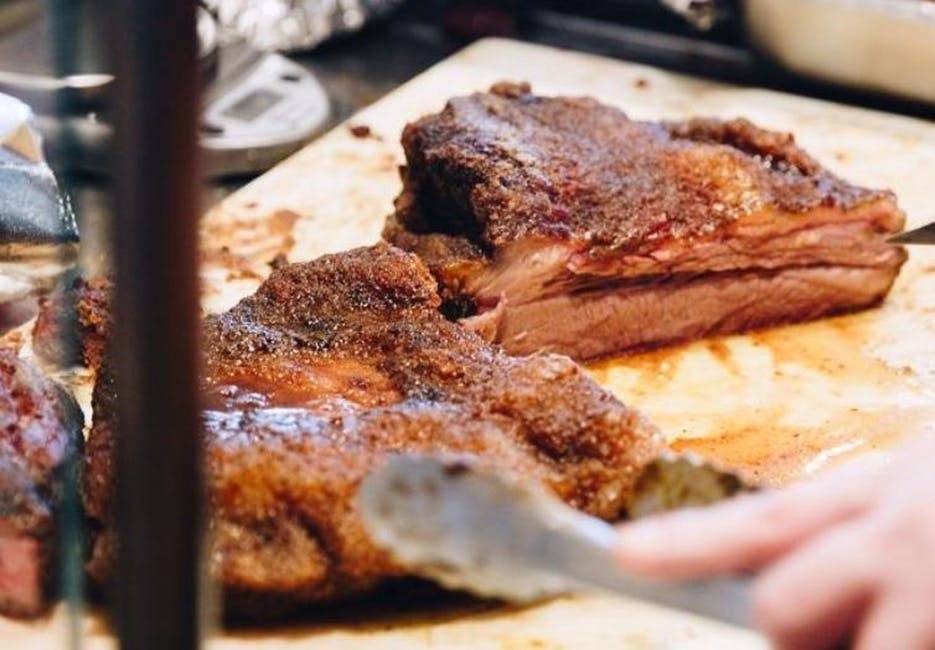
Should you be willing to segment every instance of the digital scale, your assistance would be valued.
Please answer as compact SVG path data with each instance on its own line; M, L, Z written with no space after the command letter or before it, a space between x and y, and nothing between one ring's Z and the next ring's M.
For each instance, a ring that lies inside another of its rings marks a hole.
M258 172L269 168L302 146L325 125L330 113L330 104L324 89L314 76L302 66L279 54L259 53L243 44L223 48L219 55L218 72L205 94L205 106L200 127L204 161L208 173L215 176Z
M266 170L300 147L323 128L330 114L330 103L324 88L307 69L279 54L258 52L239 40L219 46L215 21L207 12L200 11L198 27L200 58L206 81L200 133L203 166L208 175L215 177L257 173ZM45 138L48 157L54 160L60 153L66 137L70 146L68 162L77 169L99 174L107 174L113 131L105 116L113 77L107 74L83 74L60 79L0 72L0 91L17 97L31 106L38 116L37 123ZM56 107L69 106L69 115L59 118Z

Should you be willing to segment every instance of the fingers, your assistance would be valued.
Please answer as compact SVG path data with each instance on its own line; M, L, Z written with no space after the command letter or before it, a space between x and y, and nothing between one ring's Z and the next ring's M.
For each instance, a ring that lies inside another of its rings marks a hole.
M935 524L933 518L932 496L934 484L929 466L923 465L924 469L915 476L907 476L900 489L884 502L870 521L874 528L869 541L877 550L878 559L883 563L878 597L859 628L856 647L860 650L888 650L892 648L911 650L935 650L935 565L931 560L935 547Z
M763 574L755 587L753 609L759 626L774 642L777 648L803 650L833 647L853 630L868 606L880 579L874 568L877 564L870 555L872 547L865 544L868 524L862 521L841 526L807 544Z
M821 479L780 491L743 496L712 507L683 510L673 514L650 518L622 526L616 553L622 565L633 572L657 577L676 579L753 569L768 563L827 527L851 519L865 510L870 502L876 483L868 472L854 468L827 474Z
M932 650L935 646L935 626L932 621L931 597L909 597L916 595L909 592L899 590L884 594L872 608L860 627L855 650L890 650L896 648L903 650Z

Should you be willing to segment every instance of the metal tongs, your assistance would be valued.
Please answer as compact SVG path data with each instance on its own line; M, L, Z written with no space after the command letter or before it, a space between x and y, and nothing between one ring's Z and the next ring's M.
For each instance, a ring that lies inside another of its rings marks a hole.
M677 583L646 580L626 573L612 557L616 534L611 525L570 508L541 489L509 482L493 473L477 469L462 459L404 455L392 458L385 467L366 478L360 493L362 514L373 538L409 568L448 587L466 589L478 595L523 602L580 589L597 589L649 601L744 627L751 627L747 578L733 578Z

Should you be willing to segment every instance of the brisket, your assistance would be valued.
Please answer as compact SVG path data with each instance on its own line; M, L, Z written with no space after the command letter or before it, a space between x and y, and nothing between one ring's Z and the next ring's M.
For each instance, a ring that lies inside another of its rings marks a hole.
M25 617L39 615L45 611L56 580L56 568L58 517L66 480L76 480L70 474L75 456L81 445L82 416L77 406L64 390L10 350L0 348L0 614Z
M407 572L372 542L361 521L355 496L363 478L392 454L406 452L461 454L507 475L540 483L576 508L607 519L619 518L640 469L655 455L661 441L652 426L605 391L565 356L511 357L441 315L435 281L418 258L384 244L278 268L255 293L224 314L208 317L204 324L204 428L210 520L210 573L224 587L229 614L258 617L280 614L308 604L359 594ZM112 518L113 476L112 466L114 383L105 361L94 395L94 423L88 444L84 504L97 532L87 570L97 583L109 580L116 543Z
M854 187L832 174L796 145L791 135L763 130L742 119L656 123L631 120L621 111L588 98L536 96L527 85L500 83L487 92L451 99L443 110L406 126L402 139L407 161L403 174L404 188L383 234L387 240L422 257L438 280L447 312L514 354L556 350L583 359L711 335L728 333L870 307L883 300L906 256L903 249L886 244L886 237L900 231L905 220L891 192Z

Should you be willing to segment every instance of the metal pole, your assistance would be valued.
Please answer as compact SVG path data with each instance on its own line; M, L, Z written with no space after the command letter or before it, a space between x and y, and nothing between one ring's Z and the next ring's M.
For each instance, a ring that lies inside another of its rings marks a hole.
M118 394L117 477L117 517L119 542L115 589L116 627L125 650L183 650L197 648L200 642L199 589L202 487L197 391L197 318L196 240L200 179L196 159L196 126L198 111L198 67L196 59L195 4L192 0L112 0L111 6L115 44L116 101L114 112L116 130L114 231L116 278L114 355Z
M84 602L83 545L85 523L80 504L80 458L75 456L67 459L63 477L61 503L58 519L58 591L66 605L67 627L67 649L76 650L82 649L81 625L85 610ZM83 9L81 0L49 0L47 4L51 36L51 55L55 77L64 78L79 71L82 57L79 45ZM70 128L63 128L59 157L52 163L67 209L72 209L74 142ZM58 328L62 338L59 342L65 358L72 358L78 344L75 331L69 324L69 317L63 313L58 315ZM57 118L65 124L68 116L72 114L71 98L67 93L56 97L54 108ZM74 263L73 252L59 246L58 260L63 269ZM73 389L71 376L65 379L69 389Z

